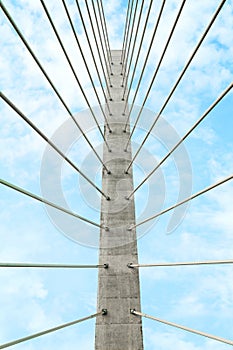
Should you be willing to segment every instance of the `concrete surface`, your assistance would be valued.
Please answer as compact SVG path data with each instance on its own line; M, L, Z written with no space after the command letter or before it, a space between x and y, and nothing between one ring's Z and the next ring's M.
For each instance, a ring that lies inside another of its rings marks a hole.
M108 174L103 170L102 187L104 192L110 196L110 202L102 197L101 223L109 227L109 232L101 228L100 239L99 264L108 263L109 269L99 269L98 303L97 308L100 310L107 307L108 315L97 317L96 324L95 350L143 350L141 318L130 314L130 309L133 308L140 312L140 291L138 270L126 267L128 263L138 263L136 232L126 230L130 225L135 223L135 216L134 199L129 200L125 199L126 195L133 189L133 178L131 173L127 174L124 172L131 159L131 146L126 153L124 147L129 135L129 130L125 133L123 132L126 116L122 116L124 104L122 100L123 89L121 85L122 80L120 58L121 54L121 50L114 50L112 53L114 63L112 67L113 72L111 89L113 101L109 102L113 116L108 115L109 124L113 131L111 134L106 128L105 132L106 138L111 147L112 152L110 152L104 147L103 157L104 161L110 169L112 173Z

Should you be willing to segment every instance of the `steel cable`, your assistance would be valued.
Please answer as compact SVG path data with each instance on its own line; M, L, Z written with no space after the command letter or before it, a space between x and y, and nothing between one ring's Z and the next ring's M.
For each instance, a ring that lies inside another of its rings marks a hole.
M102 0L100 0L100 4L102 12L104 23L104 24L106 35L108 48L111 62L112 65L113 63L112 56L110 47L110 43L109 38L107 26L106 19L104 11L104 8Z
M103 57L104 59L106 70L107 72L110 85L112 85L111 79L110 76L113 75L111 67L111 65L109 65L106 58L104 46L101 34L101 32L98 19L96 10L94 0L91 0L92 4L93 12L94 13L95 21L97 28L99 39L100 44L102 52Z
M124 32L123 43L122 48L121 52L122 50L121 57L121 64L123 64L123 54L125 50L126 36L126 34L128 26L129 14L131 3L130 1L132 0L128 0L128 4L127 9L126 18Z
M102 9L100 5L99 0L97 0L97 5L98 11L100 22L100 24L102 28L102 33L105 49L107 56L109 67L109 68L111 75L113 75L111 65L112 62L111 53L108 46L108 40L106 36L105 29L105 25L103 17Z
M80 52L85 65L87 71L93 88L98 102L102 113L104 117L106 125L110 132L110 130L111 130L105 113L102 106L100 99L98 94L93 80L91 75L90 70L86 61L86 59L81 46L77 35L70 15L68 9L66 5L65 0L62 0L65 10L67 16L73 33L75 38ZM105 137L96 119L96 123L101 134L104 140L105 140Z
M2 179L0 179L0 184L1 184L12 189L21 193L38 201L48 205L58 210L81 220L95 226L101 228L105 228L103 229L107 230L109 229L105 226L100 225L75 213L66 209L66 208L59 206L58 205L47 200L39 196L32 193L17 186Z
M129 97L134 79L139 58L141 52L142 46L144 39L150 14L153 2L153 0L151 0L149 4L149 8L148 9L146 18L141 38L137 55L135 62L133 71L129 86L126 98L125 97L126 92L127 88L127 85L125 85L123 95L123 97L122 97L125 101L125 105L123 113L124 116L125 114L128 103ZM125 126L124 132L126 132L126 128Z
M211 20L201 38L197 45L188 61L182 71L178 79L174 85L166 100L160 110L155 119L155 120L152 125L137 151L133 157L133 158L129 164L128 168L126 170L127 173L140 151L141 150L150 134L158 120L168 103L174 92L179 84L185 73L192 61L200 47L205 38L212 26L223 6L227 0L222 0L214 15Z
M42 133L40 129L33 124L13 103L1 92L0 91L0 96L17 114L35 131L39 134L41 138L42 138L69 164L89 183L100 193L108 200L110 199L110 198L83 173L70 159L66 157L64 153L46 136ZM106 170L109 174L111 173L105 165L104 165Z
M223 184L228 181L232 180L233 179L233 175L230 175L222 180L208 187L207 187L200 191L183 200L172 206L150 217L142 221L137 224L133 225L132 225L127 229L130 231L141 225L158 217L172 210L181 205L190 201L207 192Z
M69 264L65 264L45 263L6 263L0 262L0 268L46 268L65 269L74 269L97 268L108 268L108 264L98 265L85 265Z
M163 320L159 318L148 315L144 313L139 312L134 309L132 309L130 310L131 314L132 314L150 319L170 326L184 330L195 334L199 335L215 340L229 345L233 345L233 341L229 340L219 337L203 332L189 328L185 326L180 325L175 323Z
M83 27L86 37L89 47L92 57L95 67L97 73L101 86L102 91L105 99L105 102L107 106L109 114L112 115L111 111L109 106L108 99L105 92L100 74L95 57L92 46L90 40L82 13L79 3L77 1L77 8ZM103 71L104 78L105 80L107 91L111 99L111 96L108 84L107 77L106 77L102 61L100 56L100 60L101 68ZM98 52L99 54L99 51Z
M132 51L127 72L124 76L122 82L122 87L126 86L125 87L124 91L127 89L127 84L130 71L132 63L133 56L136 44L137 38L138 33L141 21L142 13L143 13L143 9L145 1L146 0L142 0L137 25L135 33L134 40L132 48ZM123 94L122 100L124 100L124 93ZM126 80L126 84L125 82Z
M21 338L18 339L4 344L0 345L0 349L2 349L13 346L26 341L45 335L49 333L54 332L61 329L71 326L84 321L94 318L101 315L105 315L107 314L107 310L105 309L101 309L103 310L99 312L91 315L87 317L82 318L68 323L63 324L59 326L48 329L44 331L32 334L32 335Z
M129 38L128 48L125 57L124 65L122 66L122 70L121 74L123 74L123 82L125 81L126 72L128 63L129 56L131 45L133 34L134 28L136 17L138 5L138 0L136 0L136 2L133 16L131 30L129 37L130 39ZM133 55L133 51L132 49L131 55ZM121 84L123 85L123 83Z
M132 13L134 4L134 0L132 0L132 1L129 14L128 24L126 34L125 43L125 47L123 53L122 62L122 66L121 75L123 75L124 68L125 62L125 57L128 45L128 40L129 34L131 23Z
M131 105L130 111L129 111L127 119L126 118L125 129L123 130L126 130L128 122L129 122L130 116L132 112L133 108L136 98L138 92L147 64L148 60L152 47L157 31L162 15L166 0L163 0L159 13L155 26L153 33L147 53L143 66L138 82ZM125 113L125 112L126 111L122 112Z
M206 261L185 262L179 262L169 263L163 262L165 263L144 264L136 264L130 263L127 265L129 268L142 267L168 267L187 266L192 266L205 265L232 264L233 262L233 260L208 260Z
M112 100L111 93L109 87L113 87L112 86L109 75L107 78L106 73L104 67L104 66L99 46L92 19L89 6L87 0L85 0L85 3L89 19L92 30L93 35L95 43L97 49L98 55L103 73L105 80L106 85L106 89L107 89L110 101ZM76 0L76 3L79 11L80 17L82 12L80 6L78 2L78 0ZM107 74L108 76L108 71ZM85 24L85 21L84 22Z
M38 59L34 53L26 40L15 23L5 7L2 2L0 2L0 6L2 7L4 13L13 27L16 32L22 41L34 60L49 83L55 93L65 108L69 115L72 119L78 128L89 145L95 154L99 161L103 164L103 162L89 140L76 120L65 102L61 96L57 89L51 80L43 67Z
M183 8L185 4L186 0L183 0L171 30L163 51L158 64L155 71L145 97L142 104L132 130L129 136L129 138L124 149L127 150L130 140L135 130L139 119L142 113L144 107L149 95L153 85L158 72L165 54L170 42L174 32L177 25L182 12Z
M41 3L48 19L50 24L52 27L56 37L61 47L64 54L71 69L73 73L77 83L88 106L88 107L90 110L92 116L98 128L100 129L99 126L98 122L96 118L93 110L88 99L80 81L77 75L65 48L52 19L48 10L44 2L44 0L40 0ZM101 134L103 138L108 149L109 150L110 150L109 146L106 140L102 131L101 130Z
M189 130L180 140L156 166L144 179L128 196L127 198L129 199L145 182L149 179L151 175L155 173L155 172L171 155L185 140L196 128L208 115L218 104L230 91L233 87L233 83L231 83L217 99L211 105L204 113L199 119Z

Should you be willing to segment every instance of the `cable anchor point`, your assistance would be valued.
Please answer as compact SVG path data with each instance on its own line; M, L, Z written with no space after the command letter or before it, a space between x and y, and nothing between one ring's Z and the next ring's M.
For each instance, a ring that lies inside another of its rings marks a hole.
M102 309L102 315L107 315L107 309Z

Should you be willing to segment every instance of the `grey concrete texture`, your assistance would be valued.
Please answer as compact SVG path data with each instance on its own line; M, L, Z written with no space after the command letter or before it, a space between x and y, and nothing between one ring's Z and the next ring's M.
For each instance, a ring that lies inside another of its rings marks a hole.
M127 266L128 263L138 263L137 242L135 230L129 231L128 229L130 225L135 223L135 213L134 198L128 201L125 197L133 189L133 173L125 174L125 170L127 166L132 158L131 151L131 146L126 153L124 149L129 136L129 129L125 134L123 131L125 125L126 117L122 115L124 107L124 102L122 99L123 92L121 71L122 67L120 63L121 53L120 49L112 51L113 63L112 67L113 75L111 78L113 87L111 89L113 101L109 102L112 115L108 115L109 124L112 130L111 134L105 127L105 136L113 152L109 152L105 146L103 152L103 159L112 173L108 174L103 169L102 180L102 190L112 198L108 201L102 197L101 218L101 223L108 227L109 230L101 229L100 238L99 264L108 263L109 269L99 269L98 292L98 296L97 307L99 311L105 307L108 311L107 315L98 317L96 323L95 350L143 350L143 343L141 318L131 314L130 309L135 309L140 311L140 295L139 274L137 269L132 269Z

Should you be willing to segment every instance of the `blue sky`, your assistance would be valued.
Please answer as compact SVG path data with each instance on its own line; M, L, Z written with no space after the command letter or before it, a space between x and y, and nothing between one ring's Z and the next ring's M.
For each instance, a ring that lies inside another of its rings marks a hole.
M96 309L97 270L62 271L1 269L0 274L0 344L7 341L94 313ZM233 275L231 266L218 266L144 269L140 270L142 309L146 313L232 340L233 317ZM145 152L150 158L140 157L135 166L135 186L166 153L173 143L175 135L183 136L208 107L233 80L232 48L233 28L233 2L228 0L162 116L164 123L170 127L164 131L162 120L157 126L145 145ZM144 263L166 261L188 261L219 259L232 259L232 204L233 186L230 182L191 202L183 221L168 235L168 226L172 213L166 214L150 226L140 227L138 233L143 236L138 240L139 262ZM98 260L98 229L87 227L79 222L80 231L88 230L90 241L85 241L85 235L79 237L83 246L67 238L51 221L44 206L1 185L0 262L47 262L96 264ZM68 115L17 36L2 12L0 18L1 40L0 70L1 78L1 91L17 105L47 136L52 137L57 130L67 123ZM232 129L233 96L231 91L198 127L184 144L191 166L192 188L188 187L193 193L233 173L233 150ZM144 134L143 130L160 108L220 2L216 0L187 0L178 26L167 52L143 113L139 127L133 138L133 147L135 152ZM86 105L46 18L39 0L20 0L16 1L6 0L5 5L72 111L80 116L86 116ZM42 162L47 145L1 100L1 139L1 178L41 195ZM137 218L145 218L176 202L181 184L185 186L187 178L180 177L186 171L187 163L177 163L178 152L151 179L150 183L141 188L136 195ZM145 350L171 350L176 342L178 350L227 350L229 346L143 319ZM89 350L94 348L94 321L87 322L11 348L28 350L71 349L78 343L80 348ZM95 221L99 220L98 197L94 190L86 191L85 185L69 166L63 163L61 180L64 196L71 209ZM46 2L80 79L93 106L98 113L97 103L79 53L69 28L61 2L53 0ZM167 2L136 103L139 107L142 102L152 75L181 2L177 0ZM120 50L127 1L103 0L105 5L111 48ZM100 166L90 155L88 146L76 135L77 139L68 150L68 156L83 169L91 164L95 170L90 176L100 185ZM131 100L153 30L155 18L160 8L155 0L131 96ZM91 58L77 12L74 1L67 1L87 58L90 63ZM96 130L87 134L101 153L101 139ZM101 93L94 67L89 64L97 86L97 90ZM155 205L146 207L145 198ZM86 203L85 197L94 201ZM136 107L132 117L136 117Z

